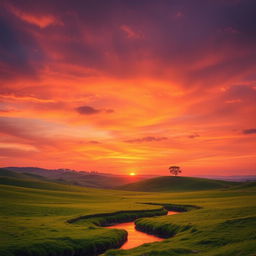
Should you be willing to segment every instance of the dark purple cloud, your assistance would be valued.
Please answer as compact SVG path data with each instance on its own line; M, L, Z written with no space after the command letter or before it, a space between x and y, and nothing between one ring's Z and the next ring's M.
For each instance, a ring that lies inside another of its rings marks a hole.
M76 107L76 111L80 114L85 115L90 115L97 114L101 112L99 109L96 109L90 106L82 106L77 108Z
M123 77L147 74L153 76L170 76L171 72L166 72L166 67L174 71L178 77L191 83L199 81L203 77L208 77L209 84L219 82L244 71L255 64L256 36L254 25L256 21L254 13L256 6L255 0L233 1L211 1L199 0L195 1L179 0L161 0L121 1L113 0L105 1L101 0L73 1L63 0L61 5L56 1L45 0L39 4L34 1L12 1L4 1L6 5L2 12L8 13L3 16L2 41L0 52L4 52L4 63L15 64L16 69L22 68L31 73L36 72L31 62L43 65L53 61L51 54L53 52L61 57L61 61L94 69L117 76ZM43 28L21 21L11 10L10 6L14 7L22 12L32 14L36 17L53 16L58 22ZM190 68L200 60L210 58L216 54L216 60L196 68ZM154 59L154 63L142 72L141 66L150 61ZM125 27L128 34L121 28Z
M115 111L111 109L97 109L93 107L89 106L81 106L77 108L76 107L76 111L80 114L85 115L92 115L102 113L102 112L107 113L112 113Z
M200 137L200 135L196 133L189 135L188 138L193 139L199 137Z
M0 12L0 58L1 67L0 71L1 81L4 81L10 79L14 79L18 77L29 77L36 78L39 70L47 59L43 52L36 38L26 28L26 26L22 25L19 19L15 17L5 9L1 7Z
M242 131L244 135L245 134L256 134L256 128L251 128L253 129L246 129Z
M150 142L154 142L166 140L169 138L165 137L160 137L148 136L146 137L134 139L124 141L130 143L137 143Z

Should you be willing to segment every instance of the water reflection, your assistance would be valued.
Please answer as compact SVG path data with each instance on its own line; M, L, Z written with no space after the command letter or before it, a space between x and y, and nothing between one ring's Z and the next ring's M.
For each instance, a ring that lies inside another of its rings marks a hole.
M156 237L156 236L144 233L135 229L135 225L134 222L128 222L126 223L122 223L107 227L107 228L114 229L123 229L127 231L128 233L128 240L122 245L121 249L128 249L136 247L145 243L150 243L163 240L163 238ZM177 212L171 211L169 211L167 215L170 215L177 214Z
M178 212L172 211L168 211L167 215L172 215L180 213Z

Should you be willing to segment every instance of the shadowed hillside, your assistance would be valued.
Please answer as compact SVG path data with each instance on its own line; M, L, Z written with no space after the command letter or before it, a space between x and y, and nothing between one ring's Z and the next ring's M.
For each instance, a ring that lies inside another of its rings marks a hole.
M14 172L1 168L0 169L0 185L8 185L20 187L32 188L50 190L74 191L77 191L82 190L78 186L68 185L63 184L55 182L48 180L45 178L38 175L27 173L18 173Z
M201 178L183 177L165 176L163 177L159 177L145 180L117 187L118 189L138 191L153 192L176 192L191 191L195 191L215 189L229 188L235 185L241 184L237 182L233 182L218 180L214 180Z
M78 171L66 169L47 169L32 167L5 167L5 173L9 171L16 174L13 176L27 178L32 176L41 179L68 185L75 185L87 187L102 188L113 188L118 185L122 185L127 184L132 182L136 182L142 179L149 178L146 176L137 176L133 177L122 175L116 175L108 174L93 172L88 172Z

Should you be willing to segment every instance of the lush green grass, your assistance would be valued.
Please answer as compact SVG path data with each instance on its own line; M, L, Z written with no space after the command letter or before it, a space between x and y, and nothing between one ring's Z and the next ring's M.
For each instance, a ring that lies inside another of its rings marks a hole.
M35 181L36 185L32 188L31 181L27 183L27 177L12 177L20 182L23 186L0 185L0 212L1 216L0 225L0 256L15 256L74 255L91 255L95 252L99 252L122 243L126 236L126 232L97 226L96 224L104 224L107 218L104 214L123 211L120 216L109 214L109 222L127 219L134 212L139 216L147 216L145 210L161 209L161 206L146 203L193 205L201 206L201 208L177 215L146 218L137 221L142 227L161 229L166 229L168 236L176 233L175 237L167 239L159 243L147 244L131 250L110 250L105 255L127 255L131 256L140 255L154 256L161 255L189 255L193 252L200 256L210 255L241 256L254 255L256 251L255 221L256 215L255 194L256 190L253 185L242 188L195 192L175 193L150 193L93 189L43 182L43 186ZM71 224L67 221L84 215L103 214L75 222ZM138 214L140 210L145 213Z
M0 184L17 186L19 187L34 188L51 190L70 191L82 191L82 188L72 185L68 185L56 182L51 181L46 178L39 175L37 175L29 173L18 173L1 168L0 169Z
M160 177L144 180L138 182L120 186L120 189L127 190L135 191L154 192L175 192L194 191L205 190L216 189L227 188L238 184L240 183L218 180L200 178L169 176Z

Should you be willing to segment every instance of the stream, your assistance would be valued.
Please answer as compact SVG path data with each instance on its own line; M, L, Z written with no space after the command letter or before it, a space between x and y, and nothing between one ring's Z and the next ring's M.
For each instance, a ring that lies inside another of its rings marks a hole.
M133 220L132 222L130 222L122 223L110 226L105 227L111 229L123 229L127 231L128 233L128 238L126 242L119 248L121 249L130 249L136 247L145 243L150 243L164 240L164 238L160 238L156 236L139 231L135 229L135 224ZM180 213L178 212L172 211L168 211L167 215L172 215Z

